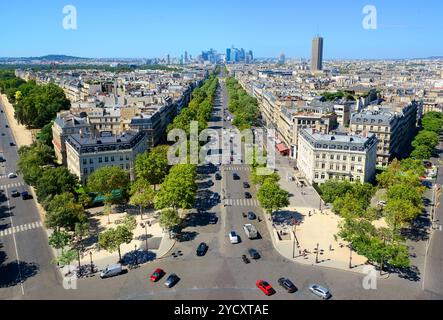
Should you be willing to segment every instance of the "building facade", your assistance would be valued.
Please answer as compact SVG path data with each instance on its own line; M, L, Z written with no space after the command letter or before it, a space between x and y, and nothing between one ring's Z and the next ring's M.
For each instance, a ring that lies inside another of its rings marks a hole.
M374 133L366 136L360 136L343 133L339 134L328 134L320 133L312 129L301 129L299 135L299 142L297 158L297 166L310 185L314 183L321 184L332 179L347 180L353 182L367 182L371 181L375 178L376 170L376 165L377 139Z
M322 68L323 60L323 38L321 37L315 37L312 42L312 46L311 67L311 71L320 71L324 68Z

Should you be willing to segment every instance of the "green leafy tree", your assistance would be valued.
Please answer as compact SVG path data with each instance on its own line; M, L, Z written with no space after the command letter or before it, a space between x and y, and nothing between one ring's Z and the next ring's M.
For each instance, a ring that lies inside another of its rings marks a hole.
M420 213L421 209L415 206L411 201L402 199L393 199L388 201L384 209L384 215L387 223L393 230L395 232L400 228L405 226L408 223L417 217Z
M425 145L418 145L411 153L411 157L415 159L423 160L430 159L432 156L432 149Z
M57 263L58 263L63 266L68 266L68 274L72 273L71 272L70 266L72 262L76 260L78 255L77 250L73 249L69 249L69 250L63 253L56 259Z
M322 196L323 200L328 203L333 203L337 197L340 197L344 195L348 192L352 190L352 185L351 183L347 181L333 180L329 180L319 186Z
M75 198L73 194L69 193L64 193L55 196L49 203L47 208L46 219L46 223L47 227L59 230L63 228L70 231L74 231L76 223L83 223L87 221L87 217L85 213L84 209L82 205L75 202Z
M412 143L412 147L416 148L419 146L423 146L423 145L428 147L431 149L433 149L438 145L439 141L439 137L437 133L431 131L427 131L423 130L417 135Z
M70 242L71 240L71 235L65 231L60 231L56 230L49 236L48 241L49 239L49 245L55 249L60 250L61 250L63 255L64 249Z
M51 121L51 122L45 125L37 135L37 141L50 147L53 148L53 145L52 140L53 136L52 131L53 121Z
M19 171L23 174L25 182L30 185L35 186L38 180L42 174L44 169L43 166L53 164L54 155L54 151L49 147L41 143L37 142L30 146L22 147L18 150L19 158L17 165Z
M57 167L59 168L44 170L41 175L38 179L36 185L36 189L37 196L40 201L45 201L48 196L55 196L55 195L67 192L68 193L75 193L76 186L79 182L77 177L70 172L66 167Z
M141 217L143 218L143 210L153 205L155 196L155 193L150 184L150 183L145 180L139 178L132 184L130 192L131 195L130 200L130 204L133 205L139 206L140 210Z
M162 146L164 145L153 148L149 153L144 153L137 156L135 163L135 166L138 179L142 179L146 181L155 186L162 183L169 171L170 167L167 156L169 146Z
M196 167L193 165L183 164L185 165L177 165L172 167L155 198L155 205L156 209L174 208L174 210L181 209L190 209L194 204L197 190L196 177Z
M133 233L125 226L119 226L115 229L112 228L104 232L99 235L99 245L107 251L111 253L117 251L119 255L119 261L122 261L121 252L121 245L126 243L127 245L131 242L133 238Z
M289 205L289 193L281 188L275 181L271 180L266 180L260 188L257 196L260 203L267 213L272 215L273 212L280 210L280 209Z
M136 218L134 216L130 215L127 214L124 219L123 224L128 230L133 231L135 230L137 225Z
M177 211L173 209L166 209L161 211L160 216L160 226L165 229L169 231L171 231L173 228L181 223L181 220Z

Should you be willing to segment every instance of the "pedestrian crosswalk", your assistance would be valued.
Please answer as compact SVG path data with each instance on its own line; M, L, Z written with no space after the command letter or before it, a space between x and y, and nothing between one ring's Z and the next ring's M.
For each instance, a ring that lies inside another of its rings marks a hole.
M25 184L21 182L12 182L14 183L3 184L5 185L0 185L0 189L3 188L9 188L7 189L17 188L25 186Z
M255 199L226 199L225 202L226 205L233 206L249 206L253 207L255 206L259 206L259 202Z
M250 167L246 165L243 165L239 166L225 166L224 169L226 171L249 171L250 169Z
M0 237L2 237L10 235L21 232L23 232L39 228L43 226L41 221L37 221L37 222L28 223L3 230L0 231Z

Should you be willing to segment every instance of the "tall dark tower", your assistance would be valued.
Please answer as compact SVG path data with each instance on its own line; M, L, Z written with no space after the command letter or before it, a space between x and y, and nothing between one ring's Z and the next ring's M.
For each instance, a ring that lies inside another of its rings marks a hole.
M312 46L311 67L311 71L318 71L322 70L323 54L323 38L321 37L315 37L312 42Z

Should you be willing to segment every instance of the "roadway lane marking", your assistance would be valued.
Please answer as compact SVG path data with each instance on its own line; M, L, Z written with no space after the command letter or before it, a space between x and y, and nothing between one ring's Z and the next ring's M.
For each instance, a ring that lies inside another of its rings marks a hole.
M42 227L43 225L41 221L36 222L29 223L22 225L13 227L0 231L0 237L6 236L12 234L18 233L21 232L30 231L37 228Z
M19 273L19 275L21 290L23 296L25 295L23 281L23 279L21 271L20 260L18 252L17 243L14 231L13 234L13 240L15 249L17 265ZM14 229L14 225L12 217L12 214L9 215L9 216L12 229ZM7 203L9 211L11 211L11 207L9 198L8 197Z

